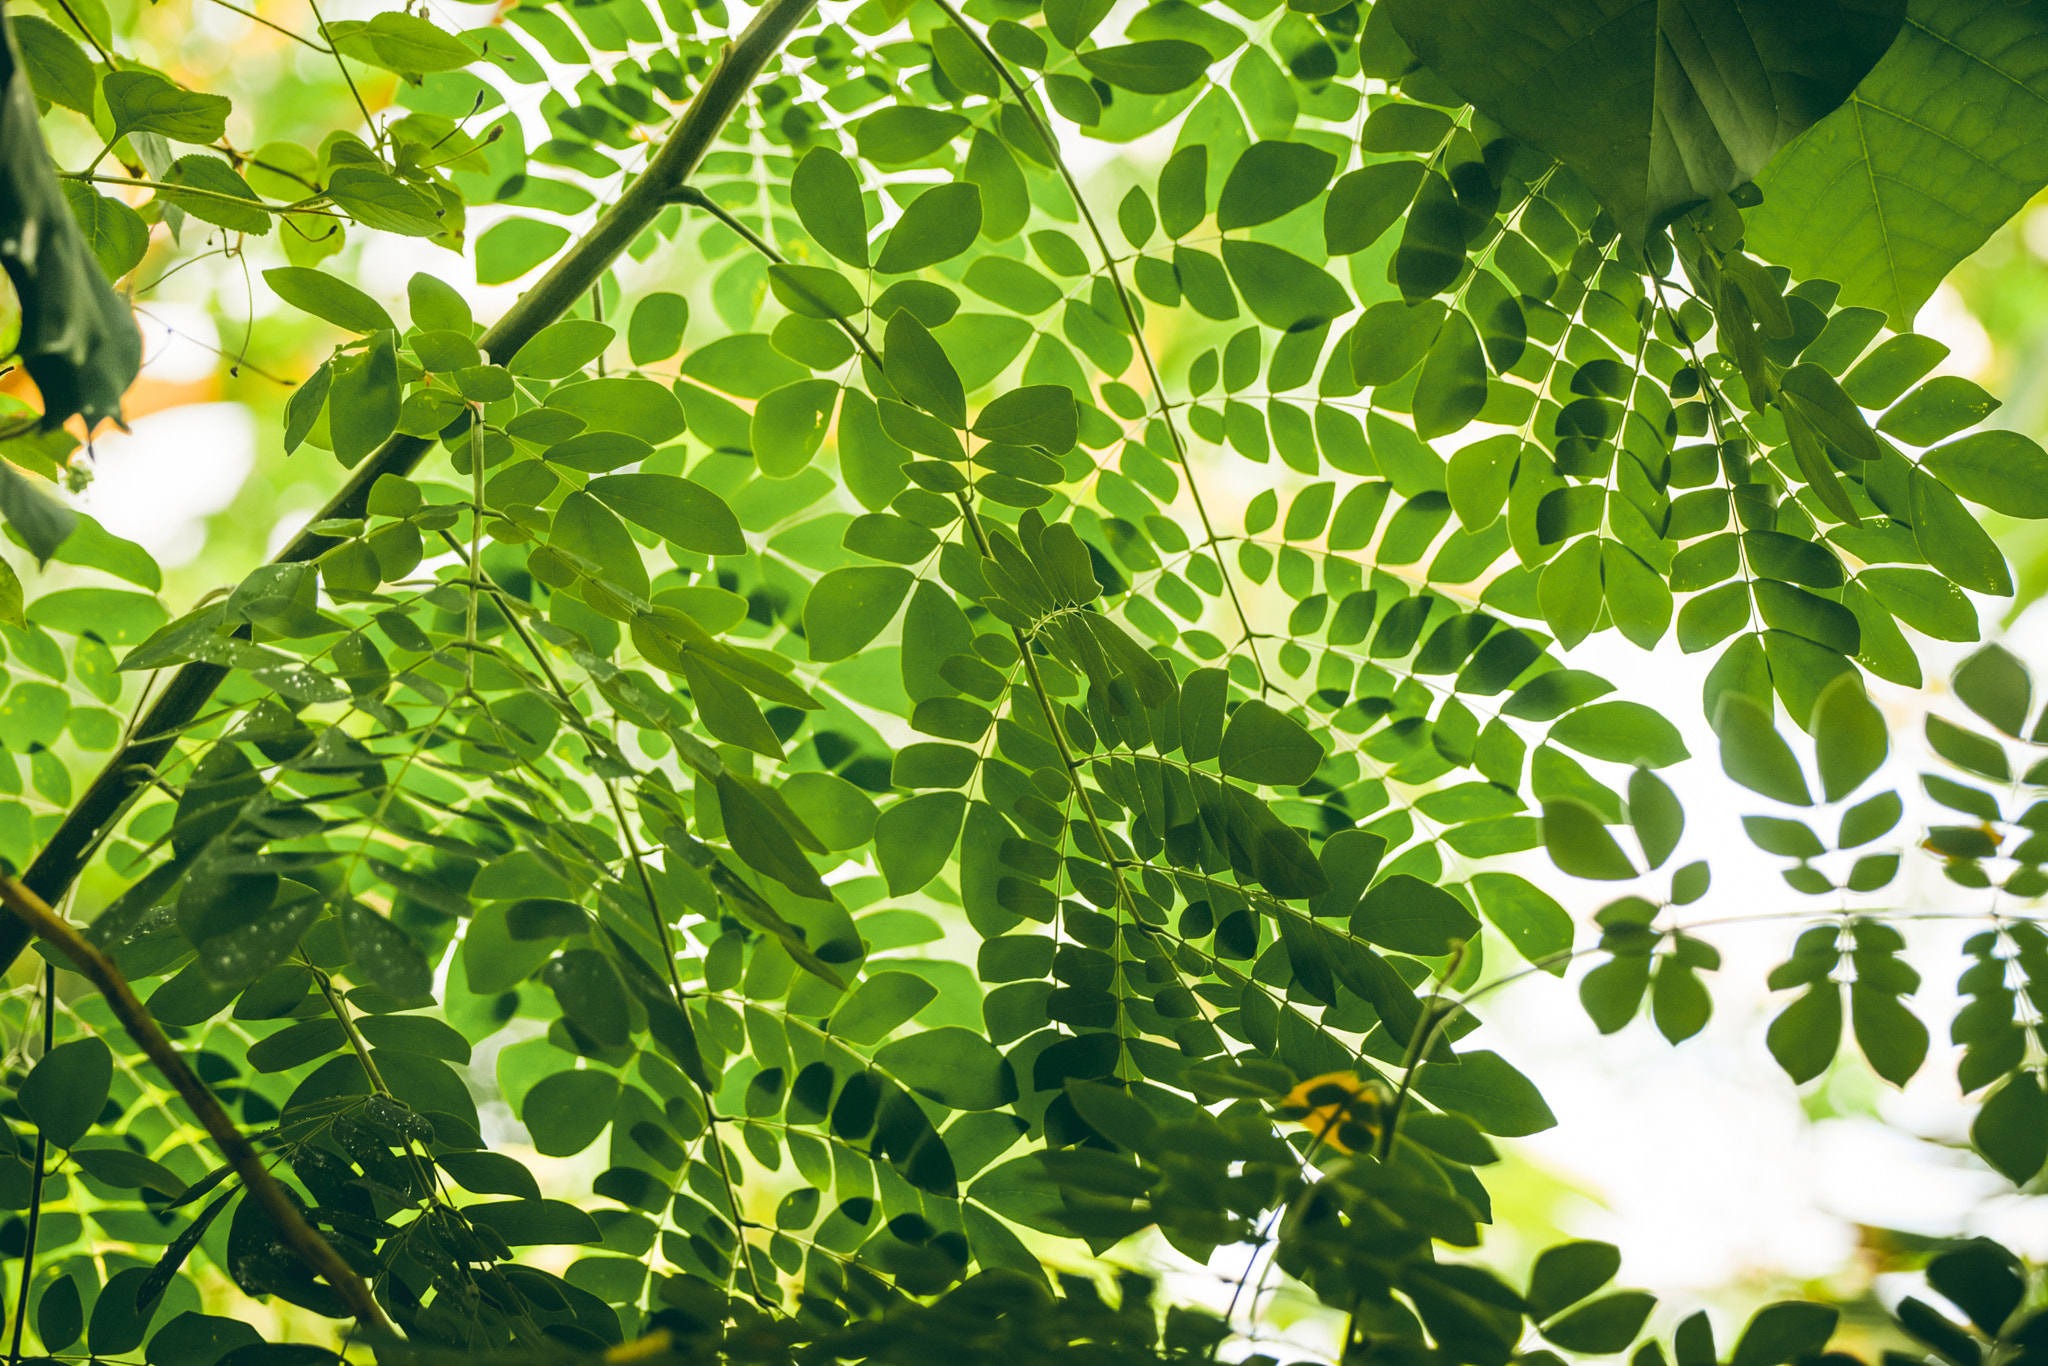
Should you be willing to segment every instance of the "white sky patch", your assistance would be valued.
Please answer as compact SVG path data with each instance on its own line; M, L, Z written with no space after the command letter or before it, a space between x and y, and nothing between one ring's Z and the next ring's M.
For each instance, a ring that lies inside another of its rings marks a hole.
M258 435L255 415L241 403L217 402L178 406L136 419L129 434L113 432L94 443L95 479L79 502L113 534L139 542L167 569L193 561L206 543L206 519L228 508L255 465Z
M221 366L218 331L207 309L193 303L154 300L137 313L136 321L143 338L144 354L141 372L142 378L175 384L198 383L212 378Z
M1971 312L1960 293L1952 284L1943 283L1915 317L1914 330L1949 346L1951 354L1936 368L1936 372L1976 379L1988 369L1994 358L1994 347L1985 329Z

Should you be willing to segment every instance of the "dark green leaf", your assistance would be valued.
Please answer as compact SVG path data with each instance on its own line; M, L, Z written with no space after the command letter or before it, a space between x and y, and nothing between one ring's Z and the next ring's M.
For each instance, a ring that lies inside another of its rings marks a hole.
M1299 722L1258 700L1247 700L1233 712L1221 740L1220 760L1224 773L1246 782L1275 786L1298 786L1309 781L1323 757L1323 747Z
M1624 1351L1635 1339L1656 1302L1655 1296L1639 1291L1623 1291L1582 1306L1545 1326L1542 1333L1546 1340L1568 1351L1585 1354L1604 1355Z
M1531 1272L1530 1287L1526 1297L1532 1316L1539 1321L1549 1318L1597 1291L1613 1279L1622 1263L1619 1249L1606 1242L1580 1241L1550 1247L1538 1257Z
M1200 79L1212 61L1209 51L1197 44L1180 39L1155 39L1079 53L1081 64L1093 75L1113 86L1142 94L1161 95L1181 90Z
M1396 951L1436 957L1450 952L1455 944L1472 939L1479 931L1479 920L1462 902L1441 888L1406 873L1395 873L1371 888L1350 920L1351 932L1361 939Z
M1610 209L1623 231L1638 240L1679 210L1753 180L1777 151L1847 98L1901 30L1903 3L1872 9L1828 0L1791 11L1759 10L1725 0L1680 13L1642 4L1615 15L1594 11L1560 13L1533 0L1460 0L1451 4L1397 0L1391 13L1396 28L1424 63L1487 116L1572 168ZM1779 83L1797 72L1798 100L1784 98Z
M881 274L897 274L913 272L956 257L972 245L982 226L981 192L976 185L963 181L937 186L914 199L888 235L874 268Z
M1306 143L1260 141L1239 156L1226 179L1218 201L1217 226L1223 231L1254 226L1272 221L1314 201L1328 186L1338 164L1333 154Z
M1542 825L1545 845L1558 868L1573 876L1599 880L1623 880L1638 874L1593 807L1577 799L1568 797L1544 801Z
M69 1149L83 1137L105 1106L112 1078L112 1056L105 1044L95 1037L84 1037L59 1045L37 1061L16 1096L23 1111L53 1146Z
M1768 1305L1754 1313L1734 1347L1730 1366L1780 1366L1824 1352L1839 1317L1839 1310L1833 1306L1790 1301Z

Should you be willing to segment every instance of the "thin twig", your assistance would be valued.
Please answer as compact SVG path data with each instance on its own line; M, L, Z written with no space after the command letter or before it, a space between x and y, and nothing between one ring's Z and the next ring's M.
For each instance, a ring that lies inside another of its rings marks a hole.
M8 1366L20 1366L23 1332L27 1315L29 1293L33 1277L47 1164L47 1141L39 1129L36 1141L30 1202ZM44 975L43 1020L43 1049L46 1056L54 1046L55 966L46 964Z

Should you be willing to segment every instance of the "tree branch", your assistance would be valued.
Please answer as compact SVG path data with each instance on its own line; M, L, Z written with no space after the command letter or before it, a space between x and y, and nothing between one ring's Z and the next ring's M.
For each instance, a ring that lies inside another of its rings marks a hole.
M670 136L646 168L574 246L484 334L479 345L492 361L503 364L537 333L561 318L671 202L738 108L762 70L814 8L817 0L770 0L738 38L726 47ZM87 863L100 838L138 790L152 776L229 672L218 665L195 662L181 666L124 746L94 780L22 876L23 886L46 903L60 900ZM395 434L376 450L311 521L363 517L372 485L384 474L408 475L435 445L430 439ZM271 562L277 564L311 562L341 542L302 531ZM31 936L26 922L0 918L0 974L12 966Z
M339 1293L362 1325L387 1334L395 1332L366 1284L309 1224L267 1169L260 1155L231 1119L206 1084L194 1074L111 961L58 916L43 899L11 877L0 879L0 899L21 923L60 949L103 995L115 1017L193 1111L249 1191L294 1251Z

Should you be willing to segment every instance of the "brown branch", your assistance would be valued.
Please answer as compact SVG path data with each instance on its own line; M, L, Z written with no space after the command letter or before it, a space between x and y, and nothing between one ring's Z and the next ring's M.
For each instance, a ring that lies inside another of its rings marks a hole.
M307 1222L205 1083L195 1075L112 962L55 913L48 904L13 877L0 878L0 903L41 937L58 947L102 994L117 1019L192 1110L251 1194L296 1253L340 1293L361 1325L389 1335L395 1331L364 1281Z

